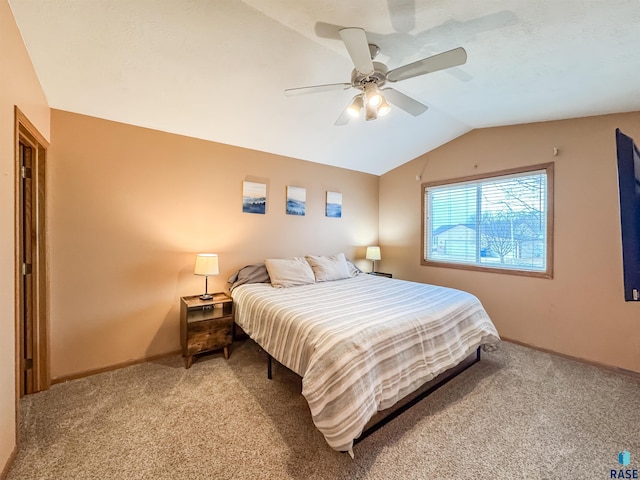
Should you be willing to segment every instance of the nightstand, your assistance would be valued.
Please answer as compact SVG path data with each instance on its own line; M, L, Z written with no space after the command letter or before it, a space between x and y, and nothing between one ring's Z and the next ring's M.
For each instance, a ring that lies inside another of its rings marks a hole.
M382 277L392 278L392 274L391 273L379 272L368 272L369 274L377 276L384 276Z
M224 349L224 355L227 360L229 356L228 346L232 344L233 336L233 300L224 293L213 293L213 299L207 300L202 300L199 295L181 297L181 312L180 321L181 343L186 369L190 368L193 359L193 355L220 349Z

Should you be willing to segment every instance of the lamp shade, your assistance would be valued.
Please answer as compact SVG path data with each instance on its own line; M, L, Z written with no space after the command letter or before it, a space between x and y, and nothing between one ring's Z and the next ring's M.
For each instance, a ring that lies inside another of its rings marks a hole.
M375 83L373 82L369 82L364 84L364 90L366 99L366 103L371 107L376 108L379 106L383 99Z
M383 98L382 102L378 108L378 114L379 116L383 116L389 113L391 109L391 108L388 102Z
M353 98L353 99L351 103L347 109L348 113L353 117L358 117L363 106L363 99L362 95L358 95Z
M195 269L194 273L197 275L216 275L219 273L218 260L218 254L204 253L202 254L198 254L196 258Z
M377 119L377 108L373 106L369 103L366 103L365 108L365 120L368 121Z
M381 260L380 247L378 246L368 246L366 252L366 259L371 260Z

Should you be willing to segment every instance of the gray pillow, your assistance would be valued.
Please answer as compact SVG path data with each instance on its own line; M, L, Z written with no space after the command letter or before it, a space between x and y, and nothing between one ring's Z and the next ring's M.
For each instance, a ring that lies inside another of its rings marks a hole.
M364 273L363 271L352 262L350 260L346 260L348 265L349 271L351 277L354 277L359 274Z
M252 264L244 267L236 272L228 279L229 291L231 291L236 287L244 284L257 283L271 283L271 281L267 270L265 264Z

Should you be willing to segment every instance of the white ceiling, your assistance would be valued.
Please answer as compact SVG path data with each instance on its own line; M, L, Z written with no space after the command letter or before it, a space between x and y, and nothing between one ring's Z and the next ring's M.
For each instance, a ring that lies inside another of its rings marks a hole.
M51 108L58 109L380 175L473 129L483 127L640 110L640 0L513 0L473 2L466 0L52 0L8 0ZM391 69L462 45L469 56L466 65L398 82L393 87L429 106L429 111L415 118L395 107L389 115L368 123L361 119L340 127L333 125L356 91L352 89L288 97L282 91L287 88L349 81L353 65L333 25L365 28L369 41L380 46L379 60Z

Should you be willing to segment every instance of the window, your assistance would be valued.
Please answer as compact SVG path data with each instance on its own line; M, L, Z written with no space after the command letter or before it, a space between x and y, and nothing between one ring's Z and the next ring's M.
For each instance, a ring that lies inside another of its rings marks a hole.
M423 184L423 265L441 266L552 278L553 175L553 163L545 164L448 181Z

